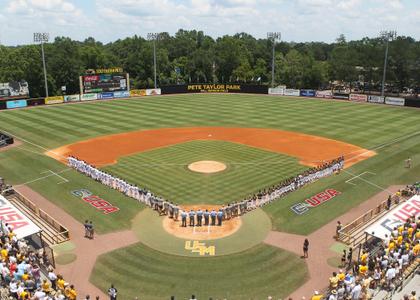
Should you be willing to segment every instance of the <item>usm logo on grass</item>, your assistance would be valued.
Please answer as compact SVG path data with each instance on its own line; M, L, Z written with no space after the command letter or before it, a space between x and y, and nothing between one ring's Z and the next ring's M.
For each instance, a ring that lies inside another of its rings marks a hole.
M207 256L205 255L214 256L215 254L215 246L211 246L207 247L206 244L198 241L186 241L185 244L185 250L190 251L193 253L197 253L201 256Z

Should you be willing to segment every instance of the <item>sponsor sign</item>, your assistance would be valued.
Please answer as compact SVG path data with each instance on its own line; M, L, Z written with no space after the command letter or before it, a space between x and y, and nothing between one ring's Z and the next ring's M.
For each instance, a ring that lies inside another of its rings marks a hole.
M385 239L385 234L389 237L391 236L391 232L394 228L404 224L409 217L413 216L417 219L420 215L420 195L416 195L406 201L401 203L396 207L390 211L384 216L377 221L366 229L365 232L376 237L381 239Z
M300 90L296 89L285 89L284 91L284 95L287 96L300 96Z
M64 102L71 102L80 101L80 95L78 94L74 94L76 95L68 95L64 96Z
M148 96L161 95L161 89L146 89L146 95Z
M273 95L284 95L284 90L286 89L282 88L269 88L268 93L268 94Z
M215 250L216 250L215 246L209 246L208 248L204 242L196 241L185 241L185 250L190 251L193 253L198 253L199 256L207 256L205 255L214 256L215 254Z
M333 189L328 189L315 195L305 200L304 202L295 204L289 208L296 214L301 215L307 212L310 208L314 208L322 204L323 203L328 201L341 194L342 193L338 191Z
M405 100L404 98L394 97L386 97L385 100L385 104L401 106L404 106L405 104Z
M6 102L6 107L7 109L16 108L26 107L27 105L27 100L11 100Z
M316 95L316 91L314 90L300 90L300 96L307 97L315 97Z
M6 99L21 98L19 99L25 98L29 98L29 90L28 83L25 81L11 81L13 82L0 83L0 100Z
M112 68L102 68L94 70L95 73L98 74L106 74L119 73L123 73L123 68L119 67L116 67Z
M63 103L64 101L64 97L62 96L52 96L54 97L49 97L45 98L45 104L54 104Z
M134 97L145 96L146 96L146 90L144 89L133 89L135 90L130 90L130 96Z
M350 94L349 100L351 101L362 102L367 102L367 95L359 94Z
M130 92L126 91L116 91L118 92L114 92L114 98L126 98L130 96Z
M187 85L187 91L190 92L198 92L196 93L203 92L210 92L222 93L232 91L241 91L241 85L237 84L195 84L191 85Z
M39 232L42 230L37 226L19 210L11 203L5 198L0 194L0 218L1 226L5 226L6 222L10 226L18 239L21 239Z
M81 189L79 190L75 190L71 191L72 195L78 198L80 198L91 205L104 214L108 214L113 213L119 211L119 208L114 206L100 197L96 195L95 195L88 190L86 189Z
M368 98L368 102L375 103L384 103L385 100L383 96L369 95Z
M333 93L333 97L334 99L338 99L349 100L349 94L345 93Z
M100 80L100 76L96 75L91 75L87 76L84 76L84 81L87 82L98 81Z
M114 93L112 92L107 92L99 94L100 95L100 99L110 99L114 98Z
M97 100L98 98L98 94L94 93L90 93L88 94L83 94L81 95L81 99L82 101Z
M326 98L331 99L332 97L332 91L330 90L324 90L320 91L316 91L316 93L315 97L320 98Z

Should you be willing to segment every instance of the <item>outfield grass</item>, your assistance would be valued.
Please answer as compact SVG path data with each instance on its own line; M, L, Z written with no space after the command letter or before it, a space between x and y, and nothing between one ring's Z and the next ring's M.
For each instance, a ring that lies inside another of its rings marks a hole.
M194 293L198 299L207 299L211 297L215 299L264 299L270 294L275 300L286 296L306 281L307 271L304 261L294 254L269 246L259 245L244 252L226 256L201 258L190 258L166 254L156 251L141 244L137 244L130 247L118 250L99 257L96 264L90 280L102 290L107 290L111 282L116 286L122 299L132 299L136 298L151 300L169 299L171 295L175 295L177 299L188 299Z
M103 168L108 172L137 185L142 186L165 198L181 204L226 204L234 201L241 200L265 187L277 184L291 175L297 174L308 168L298 164L297 159L284 155L234 143L219 141L193 141L137 154L119 159L118 164ZM204 174L190 171L187 166L193 162L201 160L216 160L228 165L225 171L213 174Z
M340 140L370 149L399 137L420 131L420 111L415 109L345 102L252 95L176 95L169 97L160 96L147 98L33 108L0 112L0 130L5 130L42 147L25 146L0 153L0 174L15 185L41 177L40 173L48 170L59 171L65 168L62 164L40 154L45 150L93 137L134 130L164 127L219 126L272 128L302 132ZM267 207L277 229L303 233L311 232L335 217L379 191L377 187L362 181L355 187L343 183L352 175L344 173L336 177L327 178L305 188ZM70 178L72 183L57 185L58 178L52 177L32 183L30 186L71 213L80 221L90 217L96 222L99 232L128 227L129 219L141 209L138 204L70 170L62 176ZM370 179L382 188L395 183L408 183L418 179L420 139L418 134L407 141L378 149L378 155L347 170L355 174L368 170L378 174ZM120 207L122 213L100 217L97 212L78 199L73 199L70 193L72 189L89 187L102 197ZM343 192L342 196L299 217L291 213L289 206L321 191L326 187L335 187ZM405 158L409 155L413 157L414 168L409 172L400 168ZM155 183L163 186L172 177L169 172Z

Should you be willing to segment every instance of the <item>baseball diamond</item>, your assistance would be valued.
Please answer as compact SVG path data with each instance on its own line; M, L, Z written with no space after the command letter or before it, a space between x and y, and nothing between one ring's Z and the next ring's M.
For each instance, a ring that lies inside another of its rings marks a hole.
M263 299L271 294L276 299L293 296L328 281L327 272L338 269L327 264L337 261L348 247L332 239L338 218L347 223L379 204L372 198L380 192L395 193L393 185L405 185L417 181L420 173L420 126L418 109L345 101L244 94L179 94L168 96L163 95L0 111L0 130L14 137L20 144L0 152L0 175L35 204L69 227L70 241L57 246L56 272L85 293L104 295L112 282L118 289L119 299L169 299L173 294L178 299L186 299L193 294L200 299ZM309 240L309 258L301 258L305 238Z

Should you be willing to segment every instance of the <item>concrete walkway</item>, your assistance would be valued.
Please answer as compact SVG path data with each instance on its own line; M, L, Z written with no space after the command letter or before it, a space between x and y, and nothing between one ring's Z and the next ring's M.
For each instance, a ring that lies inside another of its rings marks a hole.
M63 275L64 279L75 286L79 299L89 294L93 300L96 296L100 296L100 299L106 299L105 291L101 291L95 286L89 282L89 278L95 264L97 256L105 253L140 242L132 230L116 232L102 235L95 235L95 239L91 240L84 237L84 229L83 225L62 209L49 201L38 193L26 186L20 186L15 189L52 216L59 216L60 221L69 231L71 235L71 241L75 246L73 253L77 255L76 260L70 264L66 265L57 265L56 268L57 273Z
M330 249L333 244L337 243L334 237L338 219L345 225L368 211L376 207L382 202L386 200L390 192L394 193L405 186L390 186L387 190L379 193L373 197L348 211L343 215L333 220L308 236L297 235L274 231L271 231L264 242L270 245L287 250L302 256L303 254L303 243L306 237L309 241L309 258L305 259L307 264L310 279L307 282L289 296L294 299L301 299L303 295L309 300L315 290L321 291L328 286L328 279L337 268L330 266L327 262L328 259L334 257L341 258L340 254L335 252Z
M88 294L93 298L98 295L102 299L106 298L105 293L89 282L89 278L95 264L97 256L121 248L137 243L139 240L133 231L129 230L100 235L96 235L94 240L84 239L84 229L83 225L66 212L27 186L20 186L15 189L52 216L59 216L60 222L67 227L71 234L71 241L76 247L74 252L77 256L76 260L70 264L56 267L57 272L63 275L65 280L75 285L79 297L83 297ZM317 230L308 236L298 235L274 231L270 232L264 241L267 244L293 252L301 256L304 238L309 238L309 258L305 259L308 267L309 275L309 280L289 296L294 299L300 299L304 295L309 300L315 290L321 290L328 285L328 279L333 271L338 270L327 263L327 259L341 256L329 248L336 243L333 237L335 233L337 220L340 220L343 224L347 224L369 210L377 206L388 198L388 191L394 193L405 186L392 186L385 191L378 194Z

